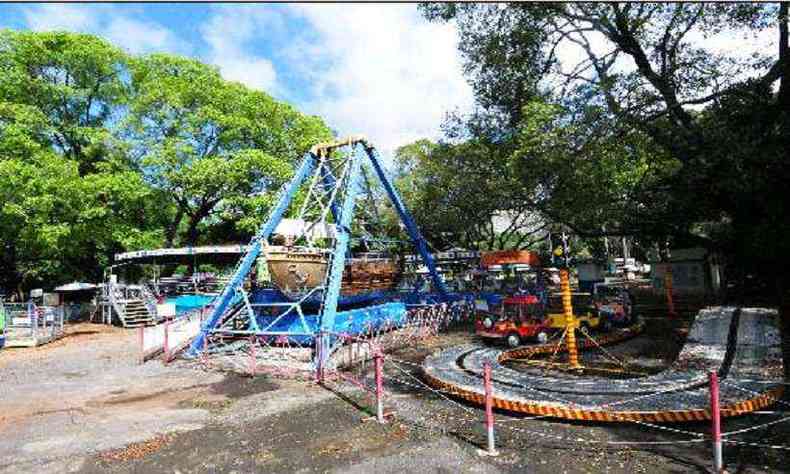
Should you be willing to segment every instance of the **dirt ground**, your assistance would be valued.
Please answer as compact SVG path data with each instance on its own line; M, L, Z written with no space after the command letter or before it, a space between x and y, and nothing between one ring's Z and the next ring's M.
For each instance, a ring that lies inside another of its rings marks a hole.
M40 472L135 473L160 472L399 472L513 472L558 473L707 472L712 452L708 443L625 446L596 444L592 441L679 441L690 437L639 425L596 425L524 418L497 412L497 457L481 456L477 451L485 444L482 409L450 399L423 386L416 364L432 351L473 340L464 328L396 352L386 368L387 412L392 413L386 426L371 420L371 401L364 392L340 381L328 381L324 387L309 382L201 371L195 365L179 362L166 366L159 361L137 364L135 331L88 324L69 326L67 337L41 348L0 350L0 473ZM635 366L654 373L675 358L681 342L673 325L651 319L645 335L610 349L610 354L633 361ZM790 470L783 451L727 445L724 458L730 472L775 472ZM739 438L763 443L790 445L790 423L781 423ZM726 431L782 418L780 413L725 419ZM700 424L668 427L697 432L707 431L707 426ZM354 374L370 384L371 374L360 369Z

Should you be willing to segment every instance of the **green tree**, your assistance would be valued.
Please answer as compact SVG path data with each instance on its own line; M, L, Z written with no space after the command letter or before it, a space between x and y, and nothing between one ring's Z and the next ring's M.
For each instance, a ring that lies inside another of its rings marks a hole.
M216 69L194 60L166 55L153 55L131 58L114 46L94 36L64 32L42 33L0 30L0 268L0 286L14 290L84 278L97 280L115 252L172 244L180 233L186 243L195 244L204 230L213 241L246 239L269 209L277 187L292 174L293 163L314 143L332 138L321 118L306 116L264 93L222 80Z
M40 152L48 146L47 132L49 128L49 123L46 117L36 108L28 105L6 102L0 102L0 159L15 158L24 158Z
M134 248L144 248L160 244L162 240L162 196L144 182L140 174L127 168L114 169L108 164L101 164L102 170L80 177L78 163L46 149L26 158L0 158L0 261L4 270L0 276L0 286L18 290L76 279L96 281L101 277L103 268L111 262L114 253Z
M777 239L788 229L772 224L786 210L786 199L775 199L769 206L761 196L780 196L782 187L773 177L787 166L780 149L787 144L790 107L790 47L788 43L787 4L597 4L575 3L534 5L427 4L422 7L427 18L440 21L455 19L461 35L460 49L468 64L466 70L485 111L465 124L471 136L493 136L500 145L508 148L526 119L523 106L538 96L561 106L562 118L554 123L562 127L575 151L567 158L582 167L591 161L605 171L604 154L594 154L601 137L615 141L624 136L638 137L655 161L675 160L674 172L644 189L644 197L632 196L634 203L663 202L664 207L651 206L629 225L609 226L610 232L651 234L656 240L701 241L710 247L728 250L735 265L764 272L767 264L775 276L784 266L775 264L790 250ZM691 39L694 35L706 37L725 31L733 35L751 35L763 31L776 31L777 49L746 57L726 55ZM563 48L578 48L583 57L575 64L561 64L556 53ZM740 241L764 244L766 234L774 245L753 247L731 240L737 234ZM560 203L562 192L576 180L565 180L565 186L552 186ZM758 127L742 127L727 118L735 116ZM489 116L506 116L492 126L484 127ZM595 233L597 226L577 230ZM747 178L736 170L754 172ZM579 173L576 179L587 178L590 173ZM748 238L743 232L752 232L756 238ZM704 194L688 192L704 188ZM592 205L575 211L588 212Z
M518 198L522 193L516 174L511 172L509 156L493 143L481 139L468 141L457 144L438 143L422 140L400 147L395 154L398 178L397 183L423 232L434 245L441 248L457 246L473 249L527 248L540 239L545 223L524 200Z
M250 90L242 85L224 81L216 69L194 60L163 54L155 54L135 59L132 68L132 99L125 133L135 144L133 151L139 158L147 177L159 188L167 191L178 207L166 232L166 243L172 245L183 220L186 225L185 242L190 245L198 244L202 224L221 224L223 220L240 220L238 229L250 231L252 221L243 214L253 211L263 213L282 182L290 176L294 162L315 142L331 136L328 130L319 119L304 116L288 105L276 101L264 92Z
M731 265L728 273L743 291L747 281L756 281L778 290L767 294L780 304L785 322L790 320L790 303L787 267L790 253L788 200L784 182L788 173L787 151L790 147L790 43L788 39L788 4L580 3L530 5L430 4L421 7L428 19L440 21L454 20L459 27L461 51L467 63L466 70L484 109L460 128L471 136L493 136L508 148L520 133L519 157L548 155L534 152L562 135L568 164L556 163L549 177L549 202L571 206L577 201L576 213L596 215L588 224L573 216L561 217L568 223L585 227L577 230L589 234L600 232L594 220L617 223L606 231L618 234L628 233L656 241L694 242L724 253ZM629 197L631 211L623 214L617 205L613 213L592 195L587 206L572 193L591 176L606 174L613 155L598 144L603 140L624 140L615 163L626 163L642 154L626 143L635 140L657 173L650 173L645 186L624 186L640 193ZM749 56L717 52L714 41L698 41L722 33L744 38L765 31L775 35L775 47ZM561 107L561 117L548 125L550 132L541 138L532 131L523 106L538 96ZM570 65L559 62L557 51L576 47L582 58ZM785 332L785 366L790 377L790 329Z
M15 104L20 112L23 106L29 107L25 114L42 115L47 118L48 126L38 130L51 145L65 156L78 162L80 174L84 175L94 169L96 164L104 158L109 134L107 126L118 106L125 100L126 88L123 78L127 57L120 49L93 35L62 32L43 33L7 30L0 30L0 96L3 102Z
M59 274L62 269L62 253L67 250L70 243L70 221L74 219L73 210L81 207L80 193L76 191L78 174L75 161L67 161L52 153L40 153L30 160L6 159L0 161L0 240L2 244L3 271L1 276L5 287L17 289Z
M97 280L115 252L161 243L161 218L167 208L128 158L125 144L114 139L110 131L114 118L123 109L126 87L123 78L126 58L118 49L95 37L68 33L35 33L4 30L0 32L0 92L0 261L4 270L0 275L0 286L20 291L35 286L47 287L67 280L84 278Z
M536 100L524 106L523 117L515 141L516 147L511 155L510 165L523 193L519 199L538 209L552 221L565 224L579 237L592 237L608 234L607 230L630 236L646 235L655 238L673 233L670 228L675 225L670 218L674 213L665 200L655 199L668 179L672 178L681 164L669 155L654 147L650 139L638 130L613 125L599 109L591 108L585 112L592 116L575 122L566 122L567 111L561 106Z

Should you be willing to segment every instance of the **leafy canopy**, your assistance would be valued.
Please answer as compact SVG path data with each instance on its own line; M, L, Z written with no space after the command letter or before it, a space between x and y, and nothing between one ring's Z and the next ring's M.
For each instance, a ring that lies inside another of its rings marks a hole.
M779 176L787 176L786 152L790 135L790 57L787 4L585 3L545 4L436 4L421 5L425 17L434 21L454 21L460 31L459 49L465 61L465 71L481 107L472 117L456 117L446 126L453 140L474 140L484 137L506 150L514 150L516 160L541 180L529 179L522 186L540 197L535 207L584 235L623 234L649 243L699 244L725 252L738 266L756 269L768 263L774 271L781 270L782 257L788 255L786 223L787 200ZM717 35L751 36L770 31L777 40L773 49L746 56L714 50ZM548 123L534 107L537 101L558 112ZM564 51L578 51L578 59L569 63ZM634 182L647 165L649 172Z
M269 207L275 191L292 172L293 163L312 144L332 136L320 118L307 116L261 92L222 79L216 69L192 59L167 55L130 56L97 36L64 32L43 33L0 30L0 269L0 288L11 290L45 287L75 279L98 280L116 252L199 241L203 232L213 242L247 239Z
M197 244L201 224L208 219L240 221L237 231L250 232L254 222L242 216L253 200L258 212L264 212L274 197L274 192L290 174L295 160L312 144L331 135L321 121L301 114L288 105L276 101L264 92L250 90L241 84L225 82L216 69L194 60L170 55L155 54L135 59L132 66L132 98L125 130L134 141L141 165L151 182L171 194L178 209L175 219L187 218L186 242L191 245Z

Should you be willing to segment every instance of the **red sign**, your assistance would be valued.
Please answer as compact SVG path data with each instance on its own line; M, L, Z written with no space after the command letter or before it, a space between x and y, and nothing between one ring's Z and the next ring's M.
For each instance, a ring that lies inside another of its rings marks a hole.
M502 251L482 252L481 259L481 265L487 267L499 265L526 264L535 267L540 266L540 260L537 254L533 252L525 250L506 250Z

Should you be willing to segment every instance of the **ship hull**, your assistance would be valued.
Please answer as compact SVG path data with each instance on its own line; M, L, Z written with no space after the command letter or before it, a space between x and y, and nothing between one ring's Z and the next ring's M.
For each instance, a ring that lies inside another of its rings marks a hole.
M273 252L266 255L267 262L272 282L288 297L298 297L298 295L305 295L311 290L323 284L326 276L328 265L328 254L318 251L296 251L294 252Z
M272 282L289 299L299 299L308 295L311 291L315 294L320 294L320 290L312 291L323 285L327 275L329 256L327 252L319 250L299 250L297 251L288 251L268 252L266 256L268 267ZM400 276L400 269L395 260L391 258L374 258L364 257L348 259L345 265L341 287L341 295L349 297L360 296L370 293L379 293L393 290Z

